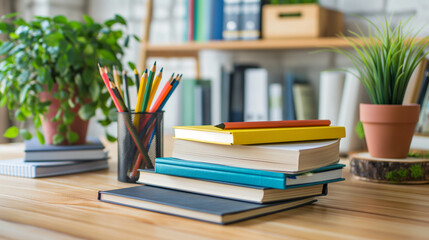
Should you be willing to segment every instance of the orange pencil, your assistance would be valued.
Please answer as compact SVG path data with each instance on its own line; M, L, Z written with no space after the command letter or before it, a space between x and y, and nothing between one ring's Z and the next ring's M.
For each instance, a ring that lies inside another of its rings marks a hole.
M171 79L173 80L168 81L164 86L162 90L159 95L154 104L150 110L150 112L156 112L162 103L165 98L168 94L173 86L173 84L176 79Z

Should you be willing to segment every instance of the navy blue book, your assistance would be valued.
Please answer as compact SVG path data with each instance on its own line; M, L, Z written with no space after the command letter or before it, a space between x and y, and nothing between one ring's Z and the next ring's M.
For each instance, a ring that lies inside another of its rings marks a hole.
M245 184L245 185L281 189L286 189L292 187L298 187L321 184L345 180L342 177L342 168L346 165L342 164L333 164L304 173L290 174L279 172L242 168L208 163L182 160L177 158L156 158L155 171L157 173L199 179L220 181L228 183Z
M285 189L277 189L254 186L242 184L229 183L220 181L207 180L192 178L181 177L172 175L160 174L150 170L140 169L138 182L147 185L195 193L225 198L258 203L265 203L295 199L309 197L321 196L327 194L327 184L322 184L299 187L292 187Z
M213 0L212 3L213 14L211 15L212 19L211 18L212 25L212 29L210 39L213 40L222 40L223 24L223 14L224 1L222 0Z
M104 147L98 138L92 137L88 137L86 143L82 145L51 145L47 144L43 145L35 138L25 142L25 161L58 161L81 160L100 160L106 158L106 154L104 151Z
M228 224L259 216L294 208L315 202L314 198L307 198L290 201L285 201L267 204L262 204L252 203L203 195L198 194L148 186L139 186L135 187L125 188L106 191L100 191L98 194L98 200L115 204L178 216L199 220L220 224Z
M296 75L291 73L287 73L285 76L284 83L284 92L283 97L284 95L283 102L284 114L283 119L286 120L295 120L298 118L296 117L295 104L293 91L293 87L295 83L305 83L307 82Z

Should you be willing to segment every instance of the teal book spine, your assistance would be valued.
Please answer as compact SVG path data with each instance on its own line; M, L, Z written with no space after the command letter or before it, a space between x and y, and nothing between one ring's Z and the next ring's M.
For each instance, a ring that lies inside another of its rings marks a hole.
M285 189L285 178L276 178L272 177L262 176L232 172L228 172L215 170L194 168L185 166L173 165L156 162L155 167L155 172L157 173L177 176L184 177L201 179L219 181L238 184L242 184L254 186L265 187L270 188Z
M284 174L286 173L268 171L235 167L199 162L189 161L171 157L167 158L156 158L155 171L157 173L177 176L225 182L229 183L256 186L260 187L282 189L319 184L330 182L340 181L343 179L337 179L333 180L313 182L304 184L288 186L286 183L288 178L293 178L304 173L296 174ZM313 173L328 171L343 168L345 164L334 164L310 171Z

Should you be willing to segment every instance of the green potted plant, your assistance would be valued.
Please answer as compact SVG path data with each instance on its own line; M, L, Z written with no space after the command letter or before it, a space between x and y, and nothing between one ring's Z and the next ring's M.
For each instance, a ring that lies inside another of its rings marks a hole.
M88 16L83 16L84 22L72 21L63 16L47 17L37 17L33 20L28 22L19 17L14 13L2 17L0 21L0 32L8 38L0 43L0 106L6 105L20 125L8 128L4 135L10 138L20 136L25 139L31 139L33 135L29 130L24 128L24 123L27 119L31 119L35 127L35 134L42 144L46 141L51 144L81 144L85 142L88 120L95 115L96 110L101 110L104 116L99 122L102 126L106 126L116 119L115 109L98 71L97 63L110 66L114 65L121 69L121 59L124 54L123 48L127 47L130 36L125 36L119 27L127 25L126 21L119 15L102 23L95 23L93 19ZM115 140L109 135L106 130L106 135L109 140ZM45 135L39 130L42 125Z
M359 28L359 33L351 31L352 37L341 36L350 43L352 50L331 48L332 51L345 55L351 60L357 70L357 74L352 71L364 86L368 93L372 104L360 104L360 119L363 124L366 140L369 152L372 157L389 158L403 158L407 157L414 130L419 117L420 106L416 104L402 105L408 83L413 72L419 63L429 53L424 51L429 42L426 38L417 38L418 31L413 33L415 29L407 27L409 20L405 22L400 22L394 29L386 18L380 27L364 17L369 24L367 38Z

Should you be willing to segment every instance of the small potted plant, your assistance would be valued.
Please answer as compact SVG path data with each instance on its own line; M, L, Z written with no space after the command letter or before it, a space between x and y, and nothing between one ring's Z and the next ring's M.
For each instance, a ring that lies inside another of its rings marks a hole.
M341 36L350 43L352 50L331 48L332 51L345 55L351 60L358 73L350 72L356 75L368 92L372 104L360 104L360 120L362 121L369 153L372 157L389 158L403 158L407 157L414 130L419 117L420 106L416 104L403 105L403 100L410 77L419 63L429 53L424 51L429 42L426 38L417 38L418 33L413 33L413 29L408 27L408 21L399 23L394 29L386 18L380 27L364 17L369 25L367 38L361 31L357 33L350 31L352 37Z
M95 115L96 110L101 110L105 119L98 121L101 125L106 126L116 119L115 109L98 71L97 63L104 65L122 67L120 60L124 54L123 48L128 46L129 36L124 36L122 30L118 30L118 26L126 26L126 21L119 15L102 23L96 23L88 16L83 16L84 22L72 21L63 16L47 17L37 17L32 21L27 22L20 18L13 20L18 14L9 14L0 19L0 33L5 34L8 38L0 43L0 106L6 105L20 125L8 128L4 135L9 138L13 138L19 135L24 139L31 139L33 135L30 131L24 128L24 123L27 119L31 119L35 127L35 134L42 144L46 141L51 144L81 144L85 142L88 120ZM109 140L115 140L109 135L106 130L106 135ZM45 135L39 130L42 125Z

